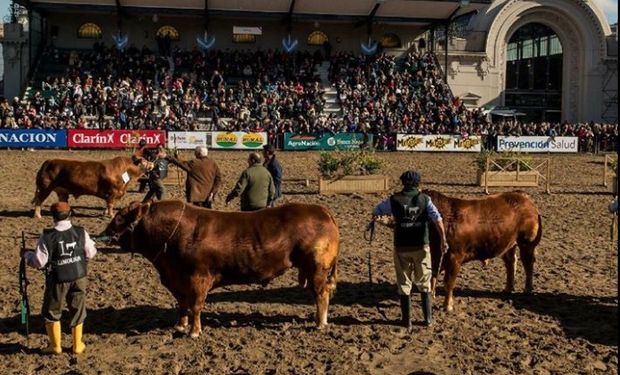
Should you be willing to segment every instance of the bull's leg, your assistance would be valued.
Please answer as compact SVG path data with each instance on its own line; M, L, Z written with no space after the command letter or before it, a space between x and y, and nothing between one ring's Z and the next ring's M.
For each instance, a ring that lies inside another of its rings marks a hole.
M324 328L328 325L327 319L330 295L330 291L325 280L321 283L316 283L314 287L314 291L316 306L316 312L315 319L318 330Z
M67 202L68 204L69 198L69 193L67 190L59 188L58 188L56 189L55 190L55 194L56 193L60 202Z
M38 188L32 201L35 207L34 210L34 218L40 219L42 217L41 212L41 206L43 203L48 197L51 194L52 190L48 188L40 189Z
M533 290L533 278L535 258L535 246L530 245L526 244L519 244L520 253L520 257L525 271L526 276L525 287L525 292L530 294Z
M104 216L107 216L111 218L114 217L113 209L116 202L112 200L109 200L105 203L107 203L107 206L105 211Z
M177 323L174 327L176 331L184 333L186 332L189 325L188 314L189 316L189 307L187 303L184 298L179 298L178 301L179 305L178 310L179 315L179 319Z
M213 279L208 276L193 276L191 279L191 291L192 297L189 304L191 316L190 338L196 338L200 336L202 330L201 325L201 314L208 292L213 284Z
M512 293L514 290L514 286L516 270L516 246L509 250L502 256L506 269L507 274L507 278L506 285L504 291L506 293Z
M446 290L446 295L444 305L445 310L449 312L453 311L454 307L454 302L453 293L456 283L456 279L460 271L461 263L459 259L452 253L448 253L445 257L445 273L444 282Z

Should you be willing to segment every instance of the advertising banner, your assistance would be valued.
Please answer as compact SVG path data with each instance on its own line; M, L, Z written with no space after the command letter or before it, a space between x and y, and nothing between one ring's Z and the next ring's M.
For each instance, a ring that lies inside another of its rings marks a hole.
M140 140L144 138L149 146L155 146L166 143L166 135L165 131L153 130L106 130L102 131L98 130L74 129L68 130L68 148L128 148L137 147Z
M361 133L348 133L324 134L323 136L305 135L297 135L293 133L286 133L284 136L284 150L359 150L365 143L371 145L373 140L373 136L369 134L365 135Z
M563 137L527 136L518 137L510 136L499 136L497 141L498 151L510 151L536 153L578 153L578 137Z
M268 142L267 132L254 133L238 132L212 132L211 147L215 149L262 149Z
M199 146L208 146L208 132L168 132L168 148L174 149L187 150L193 150Z
M28 129L0 129L0 148L65 148L67 145L67 130Z
M477 136L471 136L466 138L459 135L421 135L397 134L397 150L402 151L442 152L481 152L481 138Z

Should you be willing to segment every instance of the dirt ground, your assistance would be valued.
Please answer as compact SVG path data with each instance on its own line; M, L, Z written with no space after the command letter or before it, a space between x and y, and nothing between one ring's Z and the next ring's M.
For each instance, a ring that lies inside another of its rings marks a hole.
M143 257L122 253L116 248L103 248L89 266L88 318L85 327L86 353L76 358L72 355L42 356L39 350L47 341L39 312L43 293L43 274L29 268L32 332L28 339L19 333L18 312L18 238L22 230L38 233L52 222L47 211L56 197L47 198L42 221L33 220L31 204L36 173L43 160L52 157L87 158L109 158L122 152L50 152L0 151L0 285L0 374L438 374L616 374L618 362L618 322L617 245L610 245L610 218L605 208L612 197L602 185L603 158L588 155L552 156L553 195L545 195L541 189L530 190L544 217L544 235L537 253L534 295L523 295L524 273L520 265L517 272L517 292L510 297L501 293L506 278L502 260L494 259L485 268L479 263L467 263L458 279L454 313L442 312L443 295L434 301L436 324L428 329L416 326L411 334L396 326L400 313L394 282L390 231L382 226L372 247L364 241L362 233L372 207L383 197L379 195L345 195L328 197L317 195L316 153L279 153L287 178L313 178L310 188L295 181L284 184L285 201L318 203L330 207L337 217L342 237L338 288L329 311L330 326L322 331L315 330L311 319L314 308L310 292L297 287L296 272L290 271L267 287L247 286L221 288L208 296L202 318L204 333L198 340L172 335L176 316L174 299L161 284L154 269ZM474 186L474 169L470 155L389 153L383 154L393 186L405 168L416 168L422 173L425 186L459 197L482 197L481 188ZM84 197L72 202L77 211L74 221L95 235L104 228L108 220L101 217L103 202L93 198ZM244 167L247 152L211 152L224 173L224 187L215 206L225 210L223 199ZM69 352L71 338L67 320L63 322L63 347ZM367 250L372 250L373 285L368 282ZM422 320L418 296L414 297L414 318ZM135 192L124 197L123 204L142 198ZM168 192L175 198L183 197L176 185Z

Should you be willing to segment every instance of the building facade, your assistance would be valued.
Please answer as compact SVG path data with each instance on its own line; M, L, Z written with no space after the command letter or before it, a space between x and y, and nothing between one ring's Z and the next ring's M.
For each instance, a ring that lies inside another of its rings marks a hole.
M321 49L327 40L333 51L361 52L375 41L382 43L386 52L397 55L419 47L422 38L429 49L434 49L445 70L454 95L461 97L471 106L507 106L524 113L531 120L617 122L617 39L603 13L592 0L481 0L477 1L369 0L341 0L337 1L311 0L179 0L175 1L157 0L31 0L22 2L29 7L28 16L15 24L5 24L4 35L5 97L19 96L28 84L28 77L36 65L37 54L44 45L70 49L89 49L96 41L111 44L116 35L126 36L130 45L157 49L164 38L174 47L189 49L198 47L197 38L217 49L281 49L297 41L297 49L312 50ZM454 30L458 18L458 33L451 32L447 46L441 29L454 20L450 30Z

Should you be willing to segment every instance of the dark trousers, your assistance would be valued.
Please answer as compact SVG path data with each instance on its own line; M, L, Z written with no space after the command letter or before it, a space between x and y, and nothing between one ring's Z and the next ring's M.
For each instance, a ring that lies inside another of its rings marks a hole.
M141 193L143 193L144 192L149 181L147 178L140 178L138 179L139 185L138 192Z
M86 315L85 303L87 283L87 276L72 282L56 283L49 277L47 278L42 309L42 314L46 322L53 322L60 321L65 302L69 309L71 316L71 326L73 327L84 322Z
M165 194L165 188L161 179L153 179L149 180L149 191L146 195L143 201L146 201L152 199L154 195L158 200L162 200Z
M207 201L203 201L205 202L192 202L193 205L200 207L208 208L211 209L212 207L212 206L211 202Z

